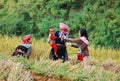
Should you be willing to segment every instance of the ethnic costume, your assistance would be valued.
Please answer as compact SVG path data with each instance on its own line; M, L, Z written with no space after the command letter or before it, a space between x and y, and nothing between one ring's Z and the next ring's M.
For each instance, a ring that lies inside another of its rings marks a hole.
M62 59L64 63L67 59L68 61L68 56L65 44L65 41L63 39L62 41L60 37L59 39L60 33L60 31L57 31L55 34L55 35L57 38L56 39L56 43L58 48L57 52L58 58ZM52 47L49 57L50 59L54 58L52 59L58 59L53 55L54 53L53 49L54 51L54 49Z
M27 35L23 37L23 44L18 45L12 55L13 56L22 56L28 58L29 58L31 51L31 44L28 43L28 41L33 37L31 35Z
M58 58L53 55L54 54L53 47L51 50L49 57L49 59L55 59L55 60L59 58L63 60L63 62L64 62L68 60L68 56L65 44L64 38L67 38L68 36L68 32L69 34L68 30L69 30L68 26L63 23L60 23L60 31L58 31L55 33L57 48L58 48L57 52Z

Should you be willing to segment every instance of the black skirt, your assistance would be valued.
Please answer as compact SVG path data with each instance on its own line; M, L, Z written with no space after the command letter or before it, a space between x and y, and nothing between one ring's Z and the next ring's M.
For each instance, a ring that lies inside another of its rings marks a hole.
M67 52L66 47L65 45L56 45L58 46L58 50L57 53L58 57L56 57L54 53L54 49L52 48L50 52L49 59L51 59L55 60L59 59L59 58L63 60L63 62L67 61L68 60L68 56Z

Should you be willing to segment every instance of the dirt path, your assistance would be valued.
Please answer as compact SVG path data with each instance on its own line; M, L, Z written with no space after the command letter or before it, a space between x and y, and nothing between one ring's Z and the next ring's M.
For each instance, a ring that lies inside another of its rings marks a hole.
M37 75L32 72L31 74L34 80L35 81L65 81L63 80L58 78L45 76L41 75ZM69 79L68 81L70 81Z

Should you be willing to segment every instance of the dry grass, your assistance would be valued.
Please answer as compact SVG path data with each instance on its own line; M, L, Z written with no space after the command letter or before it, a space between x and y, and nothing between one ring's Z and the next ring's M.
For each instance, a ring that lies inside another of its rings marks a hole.
M33 81L33 80L29 71L28 71L24 68L23 64L19 63L16 63L11 60L7 60L7 61L0 59L0 81Z
M44 74L46 76L50 76L65 77L69 77L74 81L82 80L87 81L114 81L112 80L116 79L116 81L119 81L120 79L118 79L119 76L115 74L114 73L120 73L120 64L119 66L120 58L120 50L109 49L105 49L104 47L101 49L97 48L96 50L93 46L89 46L90 55L91 59L91 68L90 73L85 73L83 70L83 68L79 63L76 58L77 49L67 46L68 53L69 57L69 61L63 64L59 60L57 61L52 61L48 60L49 53L51 48L49 44L46 42L42 42L41 40L37 40L33 39L32 48L32 52L30 57L31 61L34 61L34 64L32 63L25 62L28 68L30 67L30 68L32 67L35 72L35 73L40 74ZM13 36L14 37L2 36L0 34L0 53L3 54L10 56L14 50L16 46L20 44L21 42L21 37L17 37ZM113 73L112 73L105 71L104 70L104 69L112 71ZM112 78L107 78L110 77Z
M107 49L103 47L102 49L96 48L98 49L96 49L91 46L89 48L91 57L100 61L103 61L110 58L117 61L119 64L120 60L120 50L111 49Z
M97 48L96 50L93 46L90 46L89 49L91 58L94 59L98 59L96 60L102 61L109 58L116 60L118 62L120 62L120 50L109 49L105 49L104 47L101 49ZM15 48L15 47L21 43L22 43L21 38L23 37L18 37L12 36L14 37L2 36L0 34L0 53L4 54L11 55ZM33 39L32 45L32 49L31 58L34 59L39 58L41 56L48 57L51 47L50 46L47 42L41 42L43 41ZM74 55L76 55L77 51L77 49L75 48L73 48L69 46L67 46L68 54L69 56Z

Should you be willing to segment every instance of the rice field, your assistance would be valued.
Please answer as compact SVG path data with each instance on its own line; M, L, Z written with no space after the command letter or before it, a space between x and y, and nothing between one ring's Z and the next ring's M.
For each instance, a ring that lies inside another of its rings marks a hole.
M29 60L22 58L15 58L11 57L12 52L14 51L15 47L21 43L22 43L21 38L23 37L19 37L11 36L13 37L5 36L1 36L0 34L0 59L1 59L7 63L11 60L16 63L20 63L24 65L20 65L23 67L28 71L28 75L29 75L29 71L32 72L33 72L37 75L42 75L45 77L43 78L50 77L56 77L62 81L120 81L120 60L120 50L109 49L105 49L104 47L101 49L97 48L96 50L91 44L89 47L91 63L90 62L91 68L89 72L85 72L82 65L77 61L76 57L77 49L67 46L67 49L69 57L69 61L64 63L61 62L61 60L55 61L49 60L48 58L51 47L50 46L47 42L43 42L42 40L37 40L33 38L32 47L32 52ZM17 77L15 75L11 75L12 69L9 70L8 75L4 74L8 71L2 69L5 67L1 67L3 68L0 68L0 75L1 73L0 81L2 80L7 76L8 81L15 81L11 77L15 78ZM21 73L19 70L20 66L15 65L10 65L12 66L6 65L8 68L8 66L11 68L14 66L16 66L16 68L14 71L19 74ZM34 80L30 77L32 76L28 76L28 79L24 80L22 80L21 81L27 81ZM16 80L17 81L20 80L20 77L18 80L16 78ZM24 78L24 76L20 76L22 77ZM3 75L1 74L4 73Z

